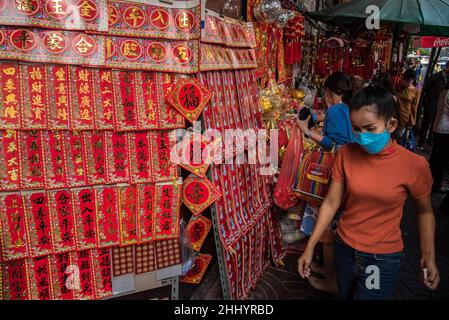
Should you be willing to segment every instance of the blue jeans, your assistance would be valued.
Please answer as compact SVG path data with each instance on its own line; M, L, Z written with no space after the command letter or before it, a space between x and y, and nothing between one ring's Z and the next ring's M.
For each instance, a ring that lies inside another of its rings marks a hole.
M337 234L334 247L337 283L338 290L337 299L342 300L384 300L388 298L395 286L401 267L402 252L387 254L375 254L365 253L354 249L342 241Z

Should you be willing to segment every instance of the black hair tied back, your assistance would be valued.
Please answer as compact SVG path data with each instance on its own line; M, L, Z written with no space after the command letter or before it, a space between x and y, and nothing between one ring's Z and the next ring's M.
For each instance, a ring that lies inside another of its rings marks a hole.
M350 110L355 111L359 110L364 107L369 107L377 116L386 120L386 121L393 118L397 118L398 112L397 104L392 94L388 90L381 86L373 84L370 85L358 91L353 98L350 104Z
M336 72L330 75L329 75L324 84L324 87L338 95L342 95L342 99L344 103L349 104L351 100L353 94L351 77L346 74L342 72Z

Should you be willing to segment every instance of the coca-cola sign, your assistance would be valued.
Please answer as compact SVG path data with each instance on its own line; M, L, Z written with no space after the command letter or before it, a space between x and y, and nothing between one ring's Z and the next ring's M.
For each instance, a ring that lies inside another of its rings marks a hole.
M421 37L421 47L427 48L440 47L449 47L449 37L439 37L423 36L425 37Z

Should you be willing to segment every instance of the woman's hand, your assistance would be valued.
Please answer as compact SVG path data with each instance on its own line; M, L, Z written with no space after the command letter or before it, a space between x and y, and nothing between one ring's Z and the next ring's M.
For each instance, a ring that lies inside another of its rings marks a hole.
M435 290L438 286L440 279L438 267L437 267L435 262L434 259L430 259L423 257L420 262L422 270L427 269L427 271L423 276L423 281L426 287L432 290ZM425 274L427 278L424 278Z
M311 117L312 116L308 116L305 120L301 120L297 119L296 122L296 124L301 131L304 132L308 131L308 124Z
M307 247L303 254L298 260L298 271L301 277L304 278L309 278L311 274L310 264L311 264L313 256L313 249L309 249Z

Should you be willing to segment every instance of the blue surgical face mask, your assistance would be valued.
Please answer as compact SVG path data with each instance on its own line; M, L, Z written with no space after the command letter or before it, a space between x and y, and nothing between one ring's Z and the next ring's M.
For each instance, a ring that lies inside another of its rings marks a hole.
M354 133L354 138L355 142L359 144L365 151L372 155L380 153L385 147L391 138L391 134L386 130L382 133L371 133L367 132L361 133Z

